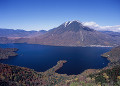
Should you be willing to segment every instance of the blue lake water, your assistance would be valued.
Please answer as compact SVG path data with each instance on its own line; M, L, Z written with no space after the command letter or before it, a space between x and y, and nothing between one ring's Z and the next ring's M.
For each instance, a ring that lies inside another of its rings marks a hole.
M0 47L5 48L18 48L19 50L17 51L18 55L19 56L11 57L8 59L4 60L0 60L1 63L9 64L11 65L15 65L19 66L26 67L33 69L36 71L42 72L45 71L50 68L57 64L57 61L62 60L67 60L67 64L66 62L63 67L58 70L57 73L66 74L70 75L71 74L79 74L85 70L88 69L97 69L105 67L109 62L106 58L102 57L101 58L101 53L102 54L109 51L112 48L108 47L65 47L49 46L34 44L0 44Z

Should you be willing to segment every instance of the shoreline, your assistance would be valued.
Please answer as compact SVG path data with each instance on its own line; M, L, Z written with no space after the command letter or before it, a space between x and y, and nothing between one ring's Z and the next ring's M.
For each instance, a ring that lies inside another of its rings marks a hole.
M112 48L116 46L110 46L98 45L92 45L80 46L76 46L72 45L74 46L69 45L71 46L61 45L50 45L40 44L34 44L36 45L46 46L59 47L111 47ZM2 43L5 44L33 44L35 43L28 43L24 42L26 43Z
M79 75L82 74L85 71L89 70L89 69L84 70L84 71L78 74L76 74L76 75ZM61 63L63 65L59 68L57 70L60 69L62 66L64 66L63 64L66 63L67 61L63 60L65 62ZM104 67L99 69L101 69L108 67L108 65ZM108 64L112 62L108 59L107 60L110 61ZM50 70L51 68L46 70L46 71ZM49 46L49 45L44 45L44 46ZM24 44L24 43L20 43L20 44ZM65 46L65 47L69 47L69 46ZM13 56L17 56L18 54ZM71 74L71 75L75 75L75 74ZM15 51L14 52L16 52L18 49ZM58 64L54 65L57 66ZM99 68L98 69L95 69L95 70L98 70ZM54 46L54 47L57 47L57 46ZM61 47L64 47L64 46L61 46ZM105 57L101 55L102 57ZM36 72L39 72L39 71L36 71ZM57 63L59 63L59 61ZM10 57L10 56L7 56ZM52 67L53 68L54 66ZM108 52L110 52L108 51ZM55 71L54 71L56 73ZM68 75L68 76L70 76ZM59 46L58 46L59 47ZM105 58L106 58L106 57ZM7 58L8 59L8 58ZM61 60L60 61L61 61ZM3 63L4 64L4 63ZM17 65L16 65L17 66ZM19 66L20 67L20 66ZM33 69L34 70L34 69ZM94 69L93 69L94 70ZM44 72L45 72L45 71ZM58 73L59 74L59 73ZM67 75L67 74L66 75Z
M23 84L29 83L26 85L30 85L32 83L38 84L38 82L40 86L45 86L49 85L54 86L62 86L66 84L70 84L72 82L80 80L82 81L86 81L88 78L87 79L88 75L98 73L107 68L108 64L106 67L99 69L87 69L82 72L82 73L75 75L74 74L70 75L57 73L56 71L60 69L67 61L65 60L61 60L59 61L58 61L56 65L55 65L51 68L43 72L40 72L36 71L33 69L25 67L18 66L12 65L1 63L0 64L0 65L3 71L7 70L6 69L9 70L7 73L7 71L5 72L3 72L1 73L3 78L3 81L5 81L9 83L13 83L16 84L16 83L20 85L25 85ZM9 82L9 79L12 79L9 77L13 77L14 76L10 74L12 73L8 73L11 71L11 72L14 71L12 72L17 71L19 72L16 74L14 74L15 78L17 76L20 77L19 73L20 74L24 74L21 76L25 76L20 80L24 79L22 80L24 81L16 82L16 78L14 81L15 82ZM29 78L26 77L26 73L29 77L30 75L30 81ZM10 76L4 79L5 75L6 76L8 75ZM6 75L3 74L6 73ZM89 82L90 81L86 82L89 83ZM2 68L7 68L5 69ZM1 75L0 77L1 79Z
M8 59L10 57L19 55L15 52L19 50L16 48L0 48L0 60L4 59Z

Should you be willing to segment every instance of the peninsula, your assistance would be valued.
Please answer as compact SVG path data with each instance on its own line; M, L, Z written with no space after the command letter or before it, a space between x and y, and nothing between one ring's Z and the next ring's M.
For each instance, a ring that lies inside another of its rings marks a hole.
M18 55L15 51L19 50L16 48L0 48L0 59L8 59L8 57L13 56L17 56Z
M115 86L120 86L120 68L120 64L118 64L120 60L119 59L120 55L119 53L120 47L115 47L117 48L113 48L111 51L104 54L101 56L105 56L111 59L108 60L112 61L109 63L111 64L106 67L102 69L90 69L86 70L82 73L77 75L73 75L61 74L56 73L56 71L62 67L64 63L68 62L66 60L62 60L58 61L56 65L46 71L42 72L38 72L33 70L34 69L28 69L30 68L16 66L5 64L0 63L0 83L1 83L6 86L17 86L21 85L22 86L26 85L29 86L29 85L34 86L100 86L104 85L111 86L117 85ZM9 48L7 48L6 52L11 51L12 52L17 50L18 49L13 49L9 50ZM113 57L117 58L115 61Z

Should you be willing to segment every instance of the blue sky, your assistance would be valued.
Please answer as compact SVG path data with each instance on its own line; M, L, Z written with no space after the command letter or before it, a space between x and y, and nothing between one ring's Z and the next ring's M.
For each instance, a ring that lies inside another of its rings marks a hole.
M109 26L120 25L120 0L0 0L0 28L8 28L15 29L34 30L43 30L41 29L48 30L58 26L62 23L73 20L78 20L82 22L95 22L101 26Z

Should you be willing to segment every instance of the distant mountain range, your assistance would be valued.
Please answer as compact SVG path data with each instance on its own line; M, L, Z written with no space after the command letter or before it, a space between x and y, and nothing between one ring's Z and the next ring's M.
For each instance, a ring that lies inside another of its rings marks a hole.
M41 32L32 31L34 32L28 31L30 32L23 31L25 36L21 37L23 38L14 39L13 38L12 43L22 43L26 42L32 44L50 45L57 46L96 46L100 47L107 46L116 46L120 44L120 37L118 36L114 36L110 34L109 34L106 32L100 32L88 27L84 26L81 22L77 21L70 21L66 22L57 27L52 29L47 32L45 31L44 33L44 30L41 36ZM27 33L30 35L25 35L25 33ZM19 33L15 34L18 36L17 34ZM19 36L21 34L20 32ZM31 35L32 33L32 37ZM15 35L14 37L16 37ZM9 41L9 38L8 39Z
M109 35L113 37L120 37L120 32L107 31L101 31L101 32Z
M34 36L41 35L47 32L48 31L43 30L37 31L27 31L18 29L16 30L12 29L8 29L0 28L0 37L29 37Z

